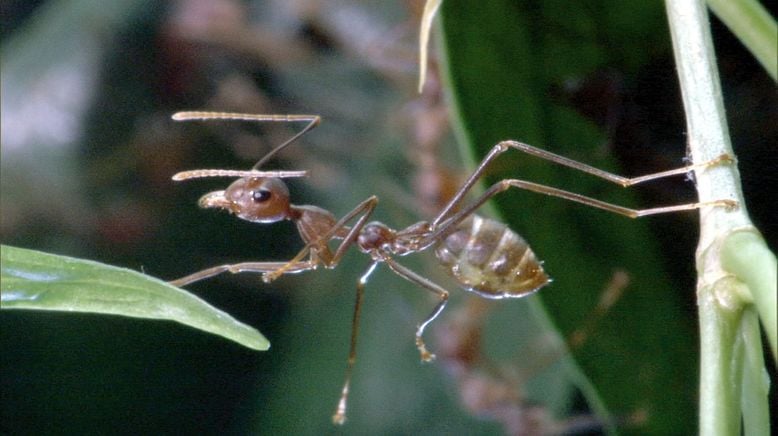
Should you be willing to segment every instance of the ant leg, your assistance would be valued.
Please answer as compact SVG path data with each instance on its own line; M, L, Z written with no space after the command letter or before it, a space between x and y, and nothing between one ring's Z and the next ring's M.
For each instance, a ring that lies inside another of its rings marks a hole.
M196 282L227 272L235 274L247 272L260 273L265 273L288 265L288 262L246 262L235 264L227 264L208 268L184 277L167 282L175 287L181 287ZM288 273L295 273L310 270L316 268L316 262L309 261L299 262L289 266L284 270Z
M383 260L391 270L403 278L427 290L436 294L440 300L428 317L423 322L418 325L415 337L415 342L421 356L422 362L429 362L435 359L435 355L428 351L423 340L422 336L426 328L444 309L448 300L449 294L445 289L428 279L421 276L398 263L391 258L387 257Z
M317 254L319 252L309 243L293 258L286 262L277 262L278 267L264 271L262 271L262 279L264 283L270 283L282 275L291 272L295 265L299 264L306 255L310 255L308 262L313 265L312 269L319 264L320 259Z
M696 170L701 170L711 166L733 162L732 156L723 155L706 162L690 165L675 169L637 177L629 178L616 175L579 162L520 142L510 140L501 142L494 146L450 201L439 213L432 223L433 229L452 214L452 210L460 203L466 194L484 173L488 165L500 155L510 149L514 149L549 161L581 171L622 186L626 187L647 181L690 172Z
M359 214L363 214L349 231L341 243L336 250L332 258L328 260L325 266L331 268L338 264L340 260L351 245L358 237L360 232L373 212L378 202L378 198L374 195L361 203L350 212L343 217L326 235L326 240L330 240L339 228L346 228L345 224Z
M735 200L726 199L644 209L632 209L616 205L571 192L539 184L516 179L505 179L493 185L483 194L470 205L454 214L425 237L422 245L433 242L446 232L473 213L477 209L494 196L512 187L523 189L564 199L632 218L697 209L708 206L724 207L730 210L734 209L739 205Z
M341 394L336 411L332 418L334 424L341 425L345 423L346 417L347 401L350 387L352 372L356 359L356 348L361 309L364 293L364 289L368 279L377 266L378 262L374 261L360 278L357 284L356 296L352 324L349 353L347 363L345 379Z
M225 272L237 273L246 272L253 272L262 273L262 278L265 283L269 283L286 273L292 273L314 269L321 263L330 268L336 265L347 249L353 242L377 203L377 198L373 196L361 204L337 223L324 235L316 241L309 243L292 259L286 262L250 262L231 265L222 265L206 269L190 275L170 282L175 286L181 286L212 277ZM322 251L315 248L332 238L338 230L346 228L345 223L362 211L366 211L350 231L333 258L321 258ZM310 258L306 261L302 260L310 253Z
M359 233L372 213L378 202L377 196L371 196L356 207L337 222L325 233L315 240L307 243L305 247L290 261L275 270L263 273L263 281L269 283L287 272L287 270L300 261L310 252L312 257L311 261L317 264L321 263L327 268L332 268L336 266L347 250L357 238ZM342 229L349 229L347 233L333 255L331 256L326 244L337 235ZM346 224L359 214L363 214L357 221L353 227L349 228Z

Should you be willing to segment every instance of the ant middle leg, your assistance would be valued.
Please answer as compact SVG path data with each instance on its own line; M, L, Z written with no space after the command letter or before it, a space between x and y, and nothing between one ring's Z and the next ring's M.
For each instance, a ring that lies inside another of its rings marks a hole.
M438 214L432 222L433 228L437 226L451 216L453 211L478 180L483 176L488 165L504 152L513 149L571 168L587 173L610 182L626 187L651 180L663 178L675 175L683 174L721 164L728 164L734 161L733 157L729 155L722 155L709 161L651 174L630 178L617 175L547 151L518 141L508 140L495 145L449 202ZM695 209L708 204L698 203L698 206L668 210L666 212ZM722 200L722 202L714 205L732 207L731 201ZM555 195L548 192L542 192L536 189L529 189L550 195ZM558 191L550 187L549 191ZM653 213L646 213L638 216L648 215ZM531 184L537 186L541 185Z
M356 296L352 324L349 353L347 361L347 365L345 379L340 398L335 413L332 418L334 424L341 425L345 423L348 396L350 389L351 378L354 365L356 361L356 348L361 310L364 294L364 289L368 279L377 266L378 261L374 261L360 278L357 284Z
M444 309L448 301L449 293L439 285L426 278L421 276L409 269L398 263L391 258L388 257L383 260L391 270L403 278L437 295L440 301L438 303L426 319L417 326L417 330L415 336L415 343L420 354L422 362L429 362L435 359L435 355L428 351L422 337L425 329L429 324L437 318Z
M306 245L293 259L274 270L268 271L263 274L263 281L268 283L278 278L303 259L306 255L311 254L311 262L324 265L327 269L337 266L344 254L353 244L378 203L378 198L373 195L358 205L351 211L334 224L328 231L311 241L307 241ZM348 232L342 236L342 241L333 254L327 245L333 238L339 238L339 234L344 231ZM353 227L348 227L347 222L362 214Z

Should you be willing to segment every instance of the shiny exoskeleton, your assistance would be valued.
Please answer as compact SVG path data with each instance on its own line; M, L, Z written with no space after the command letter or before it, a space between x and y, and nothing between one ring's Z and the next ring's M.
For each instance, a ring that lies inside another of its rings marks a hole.
M522 297L535 292L550 282L541 264L525 240L501 222L472 214L469 218L457 225L456 229L441 240L435 247L435 254L439 261L460 284L465 289L486 298L497 299L509 297Z

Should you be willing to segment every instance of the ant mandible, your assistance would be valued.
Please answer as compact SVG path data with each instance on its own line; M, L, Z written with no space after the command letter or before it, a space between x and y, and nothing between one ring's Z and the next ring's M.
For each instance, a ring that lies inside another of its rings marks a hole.
M320 266L335 268L349 248L355 245L360 251L370 256L371 262L358 281L345 380L333 420L337 424L344 424L352 370L355 363L359 320L365 285L377 266L382 263L401 277L436 295L439 301L430 314L416 328L415 343L423 362L432 361L435 356L427 350L423 338L424 329L445 309L449 293L441 286L398 263L394 257L422 251L434 246L438 261L463 289L491 299L520 298L536 292L550 281L540 262L525 240L501 222L474 214L476 210L494 196L513 187L565 199L632 218L716 206L734 209L738 203L728 199L645 209L630 209L552 187L516 179L504 179L491 186L471 203L463 204L465 196L483 175L488 165L501 154L512 149L590 174L625 187L651 180L702 170L710 166L732 162L732 158L726 154L707 162L633 178L622 177L517 141L508 140L497 143L448 202L431 221L421 221L400 230L393 229L381 222L367 222L379 201L375 195L367 198L339 220L330 212L317 206L291 204L284 178L305 176L307 171L259 171L273 156L319 124L321 117L314 115L272 115L195 111L174 113L173 119L178 121L201 120L239 120L259 122L306 122L305 127L291 138L268 153L248 171L222 170L197 170L181 172L172 177L176 181L205 177L240 177L225 190L210 192L199 199L199 207L224 209L244 220L260 223L270 223L286 220L294 222L305 245L294 258L286 262L248 262L215 266L170 282L179 287L224 273L261 273L263 281L268 283L285 274L313 270ZM333 240L342 240L333 252L328 243Z

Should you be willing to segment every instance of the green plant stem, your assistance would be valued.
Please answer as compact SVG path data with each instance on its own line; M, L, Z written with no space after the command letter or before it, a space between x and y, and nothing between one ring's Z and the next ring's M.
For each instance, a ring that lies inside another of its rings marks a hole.
M743 371L739 378L742 382L741 397L741 405L745 434L750 435L766 435L770 433L769 403L767 399L769 391L769 383L765 368L764 357L762 352L759 325L756 311L750 305L743 313L743 318L738 335L735 349L744 354L741 359Z
M706 202L724 199L735 199L740 206L734 211L721 207L703 207L700 213L700 240L697 251L698 283L697 287L701 334L700 435L736 434L740 428L741 408L747 404L767 404L767 381L761 375L765 368L754 368L754 357L762 353L761 339L749 332L758 331L757 317L752 315L754 308L753 292L761 292L749 285L753 283L766 283L764 294L775 293L774 274L770 285L770 270L775 268L775 257L765 248L760 250L760 263L771 266L750 279L741 269L731 268L738 262L721 260L724 246L731 257L743 259L755 249L731 249L733 237L751 244L764 244L748 216L741 189L737 167L733 164L711 167L695 173L700 201ZM706 8L703 0L667 0L666 5L686 116L690 150L693 162L702 163L723 155L734 156L729 138ZM744 414L745 429L754 434L769 430L769 417L765 405L762 412ZM763 319L766 330L774 329L769 316ZM752 236L743 239L744 233Z
M742 307L736 303L728 310L722 305L717 291L727 293L726 284L721 281L698 290L698 299L702 344L702 359L700 396L700 435L733 435L739 433L740 419L740 384L737 375L742 373L743 369L740 355L734 346L738 337L738 326L742 318Z
M760 2L756 0L707 0L708 5L716 15L737 37L761 64L774 80L778 80L778 47L776 43L778 39L778 26L773 18Z

